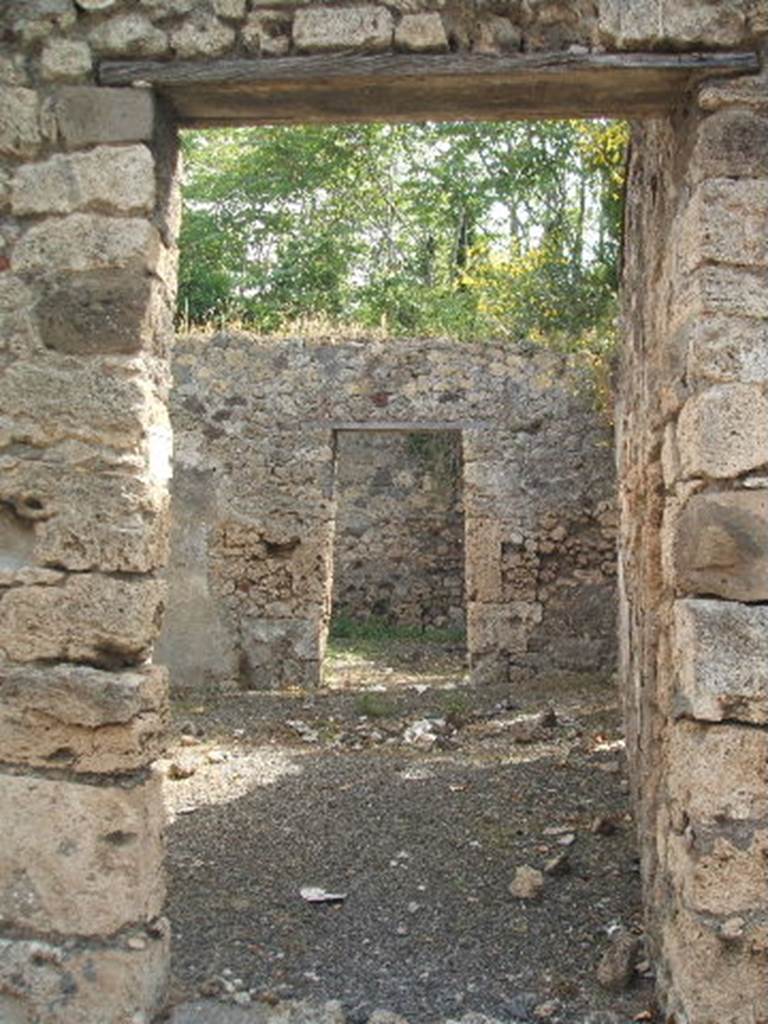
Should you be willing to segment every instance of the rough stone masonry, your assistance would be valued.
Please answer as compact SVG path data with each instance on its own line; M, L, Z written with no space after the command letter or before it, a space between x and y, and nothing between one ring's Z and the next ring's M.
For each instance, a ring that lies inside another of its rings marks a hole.
M458 92L452 117L485 89L482 76L493 62L555 54L566 84L583 64L642 50L658 59L698 50L749 57L733 74L654 92L634 133L628 197L619 459L621 511L620 622L623 686L639 821L648 925L663 1011L678 1024L765 1024L768 1014L766 574L768 430L768 252L768 85L753 56L765 54L768 13L762 0L410 0L382 4L195 0L7 0L0 8L0 728L2 850L0 854L0 1016L26 1024L147 1024L165 999L169 939L162 915L162 828L159 791L152 771L166 713L164 672L151 658L164 600L159 572L166 558L170 438L166 411L179 211L175 124L183 92L145 86L157 69L188 67L204 59L226 79L249 62L279 77L349 69L352 82L363 61L436 61L477 84ZM633 99L640 74L616 59L610 89L593 93L590 112ZM516 114L531 113L540 92L519 86L492 86L497 104L514 97ZM144 61L123 87L102 86L108 61ZM230 88L220 123L248 118L248 96ZM354 100L374 104L377 90L368 86ZM400 97L423 83L411 76ZM581 85L567 96L588 102Z
M615 665L615 484L610 430L593 405L589 376L568 365L570 360L531 346L426 340L265 339L241 333L180 337L175 350L172 415L176 444L173 538L168 609L158 651L179 691L210 684L269 689L319 684L331 603L334 549L344 544L337 503L344 486L339 451L354 428L380 428L396 440L410 423L456 431L461 447L462 519L456 553L465 548L466 596L459 566L458 613L466 603L467 645L473 679L479 683L520 678L525 670L607 672ZM384 581L393 557L369 531L363 537L380 553ZM419 494L405 492L417 513Z

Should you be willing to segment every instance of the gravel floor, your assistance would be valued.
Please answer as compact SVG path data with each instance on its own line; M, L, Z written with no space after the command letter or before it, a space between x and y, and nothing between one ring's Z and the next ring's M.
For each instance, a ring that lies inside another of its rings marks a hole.
M351 1024L362 1024L377 1007L398 1012L414 1024L427 1024L476 1010L503 1020L544 1020L581 1024L595 1011L614 1011L616 1021L652 1020L652 983L642 965L629 990L611 994L596 983L595 968L618 923L640 932L638 876L614 689L606 680L564 679L472 691L457 657L453 679L442 664L439 685L419 683L412 657L403 657L411 668L389 673L361 666L357 677L346 663L340 689L324 689L310 699L301 694L236 694L176 708L177 741L164 765L169 813L170 914L174 933L174 968L177 1000L235 989L267 1002L286 999L341 1000ZM516 899L508 888L520 865L539 869L564 852L566 874L547 874L537 899ZM307 885L347 895L340 903L307 904L299 893ZM408 727L425 720L418 746L403 739Z

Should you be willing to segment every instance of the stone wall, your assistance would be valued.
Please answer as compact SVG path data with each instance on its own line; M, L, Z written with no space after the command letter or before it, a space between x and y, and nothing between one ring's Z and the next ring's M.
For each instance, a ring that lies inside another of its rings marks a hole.
M768 82L755 79L704 86L695 106L678 117L636 128L629 184L628 232L634 241L625 270L625 359L619 429L619 461L621 505L622 655L629 756L632 762L650 935L669 1014L691 1024L753 1024L768 1019L768 669L768 343Z
M560 52L764 48L768 17L764 0L523 0L519 3L430 0L369 4L272 3L238 0L29 0L0 6L0 565L0 747L3 838L0 854L0 1011L39 1024L146 1024L163 1002L169 941L162 917L160 796L149 767L160 745L165 711L165 677L149 660L164 602L158 570L166 554L168 425L165 406L178 222L174 114L146 87L107 88L98 84L104 59L136 59L165 64L203 57L310 61L330 51L337 69L358 69L359 54L455 50L470 78L488 53L545 50ZM624 406L621 435L623 671L649 919L662 1003L679 1024L759 1024L768 1004L766 870L766 696L763 593L766 346L766 79L754 76L677 95L680 111L675 124L651 123L636 135L630 194ZM528 554L522 532L507 540L515 571L468 582L507 638L516 626L504 617L513 582L525 593ZM316 466L323 444L310 432L278 466L302 490L302 462ZM487 463L478 449L464 477L484 509ZM234 563L253 541L232 526L217 548ZM639 79L618 62L610 94L631 101ZM264 555L277 557L296 536L286 521L285 535L265 538ZM481 558L487 534L468 529L467 546ZM516 109L525 117L537 99L518 90ZM243 510L259 508L264 495L242 494ZM498 450L521 456L510 434Z
M615 657L615 534L613 457L609 430L580 391L589 383L561 357L532 347L428 341L266 340L244 334L179 338L175 359L172 416L176 439L174 506L181 506L174 530L169 602L159 649L179 690L207 683L262 688L318 684L330 608L337 509L336 473L338 448L350 427L406 427L416 423L452 428L461 434L468 649L476 681L504 681L529 670L611 671ZM201 651L210 634L216 656ZM410 509L418 505L419 492L411 494Z
M460 432L441 431L422 433L340 431L336 436L336 525L334 538L332 616L361 621L374 617L394 625L464 630L464 530L462 492L462 456Z

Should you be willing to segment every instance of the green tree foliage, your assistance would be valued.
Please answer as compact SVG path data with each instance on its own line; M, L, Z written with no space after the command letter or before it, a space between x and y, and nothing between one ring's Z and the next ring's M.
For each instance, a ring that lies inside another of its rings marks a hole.
M391 332L451 336L467 340L487 337L532 338L572 348L601 348L610 337L616 296L626 126L617 122L549 122L485 124L359 125L260 128L187 133L184 141L186 176L180 281L180 315L189 323L238 320L259 331L277 331L303 319L321 319L338 326L382 327Z

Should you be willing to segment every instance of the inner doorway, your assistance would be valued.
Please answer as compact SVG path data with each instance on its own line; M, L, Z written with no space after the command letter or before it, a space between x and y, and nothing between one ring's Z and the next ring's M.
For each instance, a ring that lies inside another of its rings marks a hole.
M386 686L394 683L454 684L465 679L467 671L464 563L465 559L462 472L462 439L459 429L432 429L415 430L341 429L335 434L335 526L331 615L322 682L329 686Z

